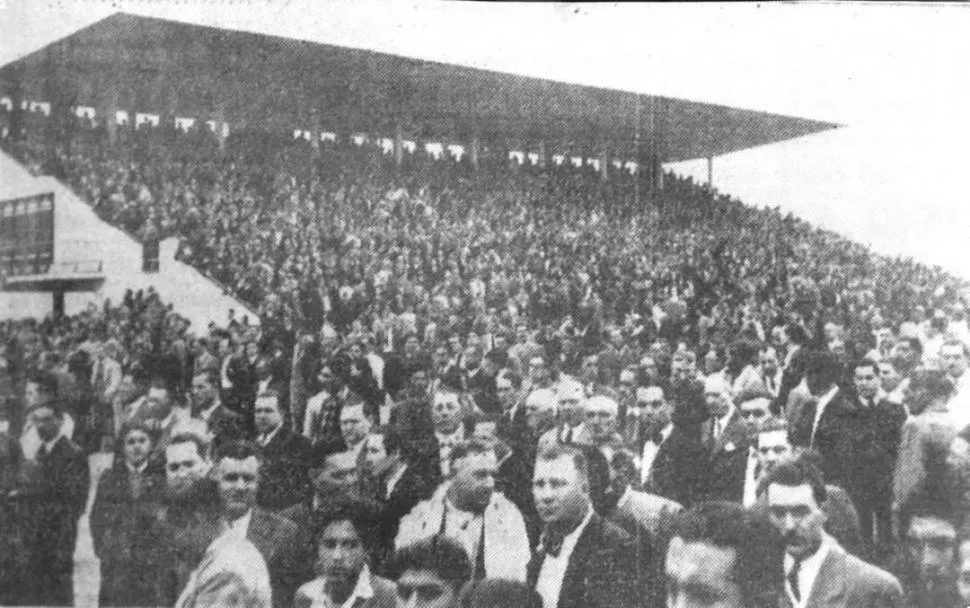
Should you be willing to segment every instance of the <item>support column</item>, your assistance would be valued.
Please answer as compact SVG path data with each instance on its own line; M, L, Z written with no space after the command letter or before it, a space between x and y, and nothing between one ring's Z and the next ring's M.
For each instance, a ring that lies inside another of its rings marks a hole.
M109 86L108 90L104 93L99 106L96 110L97 114L96 118L103 126L109 143L114 144L117 139L117 130L116 115L118 108L118 93L115 87Z
M607 147L604 143L600 148L598 160L599 164L599 172L602 181L608 181L609 177L609 156Z
M477 173L479 169L480 151L481 143L479 134L476 130L472 135L469 151L469 158L472 169Z
M538 156L538 163L539 167L545 169L549 161L546 142L543 140L538 141L538 148L537 152Z
M709 156L707 159L707 183L709 187L713 188L713 156Z
M394 158L396 166L400 167L403 163L404 146L403 133L403 128L400 122L398 121L395 127L394 148Z
M655 174L654 182L656 190L663 190L664 186L664 178L662 162L659 156L654 156L653 160L654 166L654 176Z
M64 316L65 308L65 291L55 291L52 295L52 315L55 320L62 318Z
M227 124L225 106L220 105L215 114L215 132L220 152L225 152L227 136L226 131Z

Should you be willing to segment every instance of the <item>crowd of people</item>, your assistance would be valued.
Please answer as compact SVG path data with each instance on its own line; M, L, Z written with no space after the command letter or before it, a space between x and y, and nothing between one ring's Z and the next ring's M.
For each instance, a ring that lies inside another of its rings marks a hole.
M112 143L95 129L80 129L71 146L13 133L1 146L24 162L58 175L109 221L147 239L178 236L181 256L260 311L258 320L228 318L223 326L193 327L150 290L68 317L0 323L2 391L0 604L70 605L74 548L90 482L86 454L113 450L114 465L97 479L89 526L101 567L100 605L485 607L834 606L963 607L970 601L970 401L965 284L939 269L884 256L772 209L756 209L671 174L654 190L639 175L615 171L604 181L594 168L497 162L474 171L466 163L413 156L402 166L376 148L337 141L319 150L300 140L239 135L222 145L203 132L179 134L148 127L122 134Z

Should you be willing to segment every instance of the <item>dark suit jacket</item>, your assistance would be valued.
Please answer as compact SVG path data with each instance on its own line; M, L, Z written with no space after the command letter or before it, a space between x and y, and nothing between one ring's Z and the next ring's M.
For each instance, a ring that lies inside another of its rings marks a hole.
M164 529L154 518L165 485L164 470L151 465L143 472L142 492L137 499L132 492L131 473L123 461L119 460L99 478L97 493L90 517L91 532L95 553L101 561L100 606L154 606L164 604L167 600L163 577L158 575L165 565L162 550Z
M429 479L409 465L387 499L382 494L378 499L382 507L379 533L380 549L389 554L394 549L393 544L396 537L401 519L411 511L418 503L431 497L437 487L433 480ZM386 488L386 482L381 481L381 489Z
M726 425L725 429L717 439L711 439L707 458L702 465L696 465L703 471L703 479L699 487L700 499L706 501L721 500L739 503L743 501L745 476L747 470L750 440L745 434L740 416L740 412L736 411Z
M677 502L687 508L694 502L700 500L700 494L705 472L703 467L695 466L699 462L704 462L705 450L698 435L675 426L669 437L661 444L651 468L651 482L645 490Z
M28 569L28 575L34 584L34 594L27 603L61 605L72 600L72 577L78 522L86 502L89 485L89 468L86 456L79 446L63 436L57 439L50 452L38 465L31 493L30 527L34 535Z
M641 601L642 591L637 571L637 546L631 537L613 524L606 521L594 513L578 541L569 560L563 580L557 608L631 608L652 605ZM540 573L545 554L540 553L531 560L527 570L527 581L534 589Z
M244 436L243 424L243 420L241 415L227 408L224 404L220 404L212 413L209 417L208 421L208 425L213 437L213 448L216 449L222 444L229 441L240 439Z
M309 467L311 455L311 445L309 440L301 435L296 434L284 424L266 446L262 446L263 462L257 502L262 507L276 512L308 499L311 494Z
M849 607L872 608L904 608L903 592L897 579L890 574L847 553L841 547L835 546L823 562L810 594L807 599L806 608L840 608Z

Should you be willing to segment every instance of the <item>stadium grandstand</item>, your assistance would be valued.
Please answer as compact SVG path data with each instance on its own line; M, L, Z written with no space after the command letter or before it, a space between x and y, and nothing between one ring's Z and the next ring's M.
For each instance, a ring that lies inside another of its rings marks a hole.
M495 547L521 539L529 553L555 528L533 502L531 475L544 440L579 445L590 464L590 507L620 525L624 492L655 494L674 510L714 500L752 504L758 431L740 412L758 399L798 448L818 448L824 473L857 508L856 538L838 537L848 550L918 588L894 559L902 544L889 530L891 513L910 512L930 486L952 498L945 519L967 507L963 478L934 459L918 483L895 466L904 426L938 405L930 397L967 399L965 361L970 340L963 279L908 258L889 257L776 209L756 209L705 184L664 171L664 164L723 155L838 128L830 122L481 70L311 42L117 13L0 68L0 364L0 509L0 543L25 549L0 554L0 604L188 605L208 562L219 557L210 530L234 529L219 458L245 464L254 449L263 472L245 523L290 540L271 549L246 533L267 563L250 574L272 588L273 605L335 605L309 569L310 523L334 498L377 501L385 522L373 529L383 550L401 549L415 519L435 512L442 535L459 491L446 483L478 449L499 455L495 482L527 534L496 536ZM663 605L664 581L632 571L612 574L618 589L636 577L644 608ZM504 578L484 549L488 517L479 512L481 540L466 546L481 577ZM208 469L183 490L175 458L187 447ZM886 423L862 422L870 388L859 376L873 370ZM670 406L665 428L651 428L646 402ZM54 294L53 304L27 308L21 293ZM398 482L415 491L405 511L392 498ZM656 454L672 431L682 450L663 459ZM443 409L454 395L462 424L451 429ZM331 467L349 451L353 471L339 480ZM373 573L394 575L386 554L374 553ZM547 427L532 421L545 398L554 411ZM101 467L71 469L71 456L108 463ZM823 373L831 382L821 394L805 377ZM868 435L857 445L841 436L845 428ZM142 434L148 446L142 454L128 442ZM50 464L63 435L63 463ZM871 492L866 475L882 475ZM38 531L58 529L59 541ZM628 606L615 597L602 606Z

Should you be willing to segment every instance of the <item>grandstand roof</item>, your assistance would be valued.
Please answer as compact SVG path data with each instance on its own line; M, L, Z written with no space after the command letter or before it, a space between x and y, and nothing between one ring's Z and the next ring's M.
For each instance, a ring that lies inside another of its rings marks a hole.
M118 91L118 109L201 118L222 115L232 128L311 129L317 119L323 129L394 133L394 125L401 121L408 136L441 141L465 141L472 132L516 146L547 142L549 152L590 152L603 143L634 158L637 148L654 150L651 134L656 132L656 151L664 163L715 156L839 127L831 123L705 103L574 84L427 61L364 50L118 13L0 68L0 89L8 91L20 86L35 100L68 99L72 105L98 106L109 90Z

